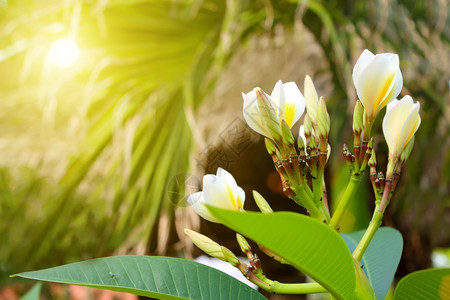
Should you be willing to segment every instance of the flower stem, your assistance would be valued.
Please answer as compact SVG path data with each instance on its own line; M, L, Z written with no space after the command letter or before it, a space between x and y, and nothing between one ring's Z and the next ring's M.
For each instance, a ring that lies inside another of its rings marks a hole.
M330 222L330 218L329 213L325 205L323 197L323 181L324 169L320 167L319 168L317 178L313 178L313 189L314 201L321 213L325 218L327 224L331 223Z
M313 199L308 195L303 185L298 185L294 187L293 188L293 189L295 193L299 198L298 200L294 200L299 204L300 200L303 205L309 212L311 216L312 217L319 220L323 222L326 222L327 218L322 213L316 206Z
M322 198L323 196L323 170L319 170L316 178L313 178L312 183L314 199L314 201L316 204L323 200Z
M360 262L366 250L377 230L380 226L382 222L383 214L384 213L377 210L374 215L367 229L362 238L355 249L352 255L357 262Z
M362 175L352 175L343 196L338 204L338 206L331 220L330 224L334 229L338 229L347 207L357 188L362 178Z
M261 272L258 274L253 273L249 268L245 271L240 269L243 274L245 275L248 280L255 284L259 287L269 292L281 294L302 294L323 293L327 293L327 290L318 283L317 282L309 283L281 283L277 281L272 280L268 278Z
M289 283L291 284L286 283L282 283L275 281L274 281L271 286L270 292L284 294L304 294L321 293L325 293L328 291L327 290L317 283Z

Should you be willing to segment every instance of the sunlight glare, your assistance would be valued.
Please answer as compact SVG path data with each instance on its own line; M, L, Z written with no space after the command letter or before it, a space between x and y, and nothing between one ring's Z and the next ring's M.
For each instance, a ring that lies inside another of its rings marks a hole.
M52 45L49 52L49 56L52 63L53 63L59 67L63 68L67 68L73 66L77 60L79 55L79 50L77 45L72 39L66 38L62 38L55 41Z

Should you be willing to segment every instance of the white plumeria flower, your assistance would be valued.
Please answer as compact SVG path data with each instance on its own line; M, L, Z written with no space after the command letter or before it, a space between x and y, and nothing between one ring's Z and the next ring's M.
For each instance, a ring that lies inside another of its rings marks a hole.
M205 219L212 222L219 223L219 221L214 217L212 215L206 207L205 204L219 208L237 211L243 208L245 200L245 193L243 189L239 187L231 174L222 168L218 168L216 175L208 174L203 177L203 191L192 194L188 197L188 202L199 215Z
M284 120L290 128L298 121L304 112L305 108L305 100L295 82L288 82L283 84L281 80L276 83L276 84L270 96L265 93L264 94L275 111L279 125ZM256 88L246 94L242 93L243 99L244 99L243 108L244 117L248 125L255 131L266 137L271 138L270 130L267 126L267 112L262 112L258 106L257 95L256 91L261 89Z
M408 95L399 100L396 99L387 105L387 111L382 124L385 138L389 148L389 158L397 158L401 153L416 132L421 122L421 119L419 113L420 106L419 102L414 103L412 98Z
M397 97L402 89L403 81L402 74L399 67L399 58L397 54L389 53L377 54L375 55L367 49L361 54L354 67L352 77L358 96L365 110L367 118L371 121L375 119L380 110Z

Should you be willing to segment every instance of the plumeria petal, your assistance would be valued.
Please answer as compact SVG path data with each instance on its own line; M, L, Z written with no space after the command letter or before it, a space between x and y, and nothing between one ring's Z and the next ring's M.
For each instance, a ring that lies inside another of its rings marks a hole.
M370 51L365 50L360 57L355 65L352 76L357 92L359 98L365 109L367 116L372 120L374 120L379 111L390 102L397 97L401 90L403 82L402 75L399 66L399 59L397 54L388 53L373 55Z
M245 192L241 187L237 187L237 194L236 203L238 208L243 208L245 200Z
M214 175L209 174L204 176L203 181L203 190L205 201L206 203L211 205L217 207L225 209L234 209L234 202L232 202L233 196L229 190L224 180Z
M357 61L354 67L352 76L354 81L358 80L361 76L362 71L368 66L375 56L372 52L367 49L365 49L360 56Z
M281 120L285 119L286 114L285 105L285 99L284 86L281 80L279 80L275 85L275 86L270 96L271 101L272 100L275 110L277 111L278 119Z
M217 174L217 176L224 184L227 188L228 192L232 194L233 199L236 199L237 195L237 189L238 187L236 182L233 176L228 172L222 168L219 167L216 174Z
M378 109L377 113L385 106L396 98L400 93L402 89L403 85L403 79L402 74L400 69L398 68L393 81L393 85L391 90L382 103L382 108Z
M187 201L198 215L207 220L215 223L219 223L219 221L214 217L212 215L206 207L203 195L203 192L199 192L192 194L189 196Z
M414 103L412 98L410 96L406 96L399 100L396 99L388 104L386 114L383 120L383 132L389 148L389 157L398 157L416 132L419 126L421 121L419 113L420 106L419 102Z
M246 94L242 93L244 101L243 106L243 110L244 118L249 126L255 131L264 136L271 137L264 123L263 117L259 110L255 91L251 91Z
M290 128L298 121L303 114L305 110L305 98L304 98L295 82L288 82L283 85L284 89L285 101L285 109L284 107L285 115L285 119L284 119Z
M209 221L218 223L219 221L211 214L206 206L207 205L230 210L239 210L243 207L245 199L245 193L242 188L239 187L231 174L220 167L217 171L217 175L208 174L203 177L203 191L192 194L188 198L188 202L200 216Z

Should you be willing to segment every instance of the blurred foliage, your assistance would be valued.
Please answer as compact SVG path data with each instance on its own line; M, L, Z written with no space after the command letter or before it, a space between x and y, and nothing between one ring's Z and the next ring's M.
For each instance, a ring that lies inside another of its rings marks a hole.
M196 111L218 82L217 78L237 49L245 47L247 38L265 32L274 34L276 26L310 31L322 48L334 81L333 96L329 100L334 150L351 140L349 108L355 97L351 76L352 65L365 47L374 52L397 52L400 56L406 91L422 103L422 125L416 136L416 146L404 172L391 209L396 219L413 212L412 219L397 225L410 226L428 237L433 245L448 241L448 232L440 228L448 211L449 129L448 125L449 7L447 1L298 1L281 1L193 0L187 1L101 0L31 1L9 1L0 6L0 110L2 131L0 146L2 168L0 174L0 233L4 241L0 247L0 266L3 276L15 271L51 266L69 261L110 254L119 247L126 252L152 252L157 245L164 251L166 241L155 240L157 229L171 232L174 205L167 197L166 190L177 190L178 186L168 186L175 175L187 171L191 164ZM46 54L54 39L68 36L73 38L81 48L80 60L72 69L60 70L49 64ZM380 156L385 149L381 136L377 136L379 143L375 146ZM384 166L387 158L379 157L379 165Z

